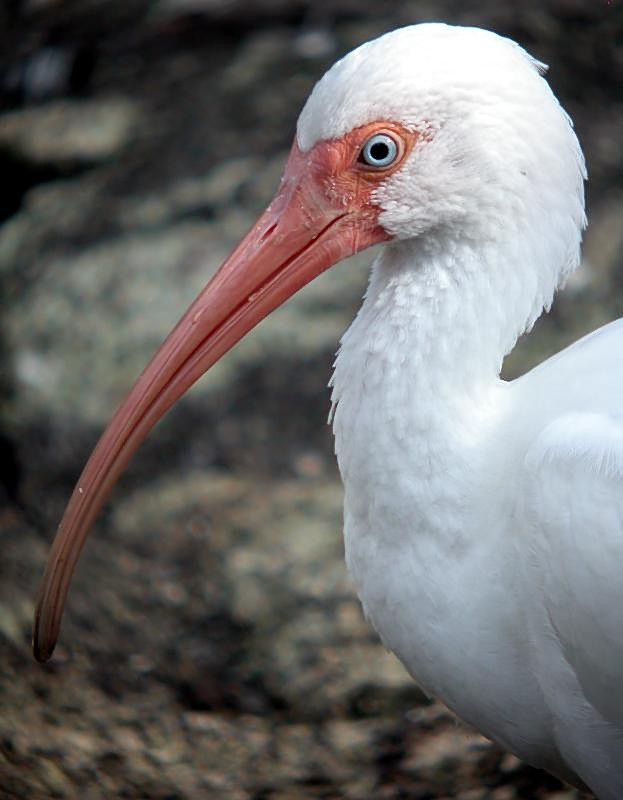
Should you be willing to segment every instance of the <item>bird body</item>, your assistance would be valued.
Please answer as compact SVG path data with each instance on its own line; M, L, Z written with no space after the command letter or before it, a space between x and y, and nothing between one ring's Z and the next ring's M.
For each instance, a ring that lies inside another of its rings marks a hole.
M623 428L617 424L615 404L623 389L623 320L602 328L515 381L485 380L463 352L471 338L453 337L454 353L443 336L420 342L422 303L397 302L393 292L400 292L399 255L385 251L378 260L362 311L344 338L333 379L336 450L345 487L345 557L368 619L426 692L441 699L462 718L522 758L578 785L603 786L600 797L621 797L623 790L621 719L611 706L621 691L617 665L621 663L620 565L623 561L623 502L615 492L623 477ZM599 664L579 664L568 657L578 638L584 649L600 644ZM600 706L587 699L591 682L604 680L600 669L610 670L608 684L598 688L605 713L612 711L610 725ZM378 330L388 330L387 317L393 321L392 347L378 339ZM614 504L602 517L595 506L598 494ZM576 673L578 665L587 673L588 688ZM409 253L405 269L414 267Z
M317 84L299 118L296 138L276 198L178 323L113 418L79 480L54 543L35 620L35 654L43 661L54 647L71 574L90 525L112 484L152 425L198 377L262 317L332 263L373 243L385 243L375 262L362 308L342 340L332 381L333 423L338 461L345 488L345 556L368 619L422 687L484 733L527 760L609 800L623 797L623 626L621 568L623 564L623 321L604 327L513 382L499 378L503 358L552 301L555 292L578 263L584 217L584 161L571 124L543 77L544 67L511 41L479 29L426 24L398 30L364 45L337 63Z

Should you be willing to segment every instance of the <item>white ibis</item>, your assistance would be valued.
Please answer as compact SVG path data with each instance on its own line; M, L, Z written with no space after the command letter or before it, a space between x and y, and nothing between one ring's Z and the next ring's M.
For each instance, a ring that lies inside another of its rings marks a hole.
M400 29L362 46L334 65L315 87L300 116L296 136L277 194L262 216L187 311L137 381L100 440L75 488L51 551L35 619L34 650L39 661L52 655L72 572L92 521L122 469L154 423L199 376L269 312L333 263L378 241L386 243L375 261L363 306L342 340L332 381L336 450L345 488L346 559L368 619L422 687L482 732L526 760L608 800L623 799L623 321L605 326L512 383L499 379L502 359L552 300L555 291L577 264L584 219L584 161L570 122L542 76L544 67L512 41L479 29L427 24Z

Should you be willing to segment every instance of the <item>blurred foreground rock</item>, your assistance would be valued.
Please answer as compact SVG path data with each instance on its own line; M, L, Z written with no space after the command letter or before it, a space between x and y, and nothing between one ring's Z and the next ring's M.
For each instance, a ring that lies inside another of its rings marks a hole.
M0 726L0 773L4 796L82 798L111 797L345 798L460 797L471 798L550 797L550 790L563 797L556 782L492 747L478 734L462 729L448 712L424 699L395 658L384 652L363 620L344 570L339 534L341 498L337 484L315 477L270 482L203 471L129 492L100 531L74 586L74 601L54 662L43 668L24 658L31 611L29 585L43 563L45 547L16 514L6 512L0 521L10 540L3 565L21 579L0 589L5 668L0 678L0 690L5 700Z

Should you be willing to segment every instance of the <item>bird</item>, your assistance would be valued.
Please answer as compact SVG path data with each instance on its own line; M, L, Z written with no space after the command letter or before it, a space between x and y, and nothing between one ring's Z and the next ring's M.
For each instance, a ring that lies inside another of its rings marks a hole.
M213 364L266 315L331 265L374 244L379 245L361 308L341 340L331 381L331 420L344 492L345 559L367 619L426 693L441 700L462 719L523 760L605 800L623 799L623 357L623 319L605 325L516 379L501 379L502 360L552 302L555 293L578 265L585 222L585 162L573 125L545 79L546 67L514 41L484 29L423 22L391 31L356 48L334 64L315 85L299 116L294 139L275 198L173 328L108 425L76 485L51 549L34 618L34 656L42 662L52 655L73 570L91 524L120 473L156 421Z

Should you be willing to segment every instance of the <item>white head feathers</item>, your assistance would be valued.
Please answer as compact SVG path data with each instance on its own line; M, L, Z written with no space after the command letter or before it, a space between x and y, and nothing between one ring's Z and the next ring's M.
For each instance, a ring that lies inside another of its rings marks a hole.
M433 231L437 239L450 237L471 238L485 244L507 234L526 243L529 237L536 249L530 256L537 264L546 262L552 275L544 282L554 288L578 262L581 231L585 223L583 187L584 160L569 119L542 76L546 68L511 40L481 29L430 23L401 28L361 46L336 63L317 83L298 120L297 138L300 149L309 150L318 140L338 138L356 127L378 120L395 121L424 133L402 168L380 185L374 197L381 209L380 222L395 238L408 239Z
M498 90L504 95L514 95L516 76L531 77L533 85L546 68L515 43L484 29L459 27L438 23L426 23L398 29L360 46L335 63L316 84L299 117L297 129L298 145L306 151L318 140L337 138L354 128L379 119L398 119L407 125L420 126L432 112L436 112L430 121L443 125L444 117L453 109L440 107L439 101L444 98L460 100L475 87L481 87L484 97L488 96L493 104Z

